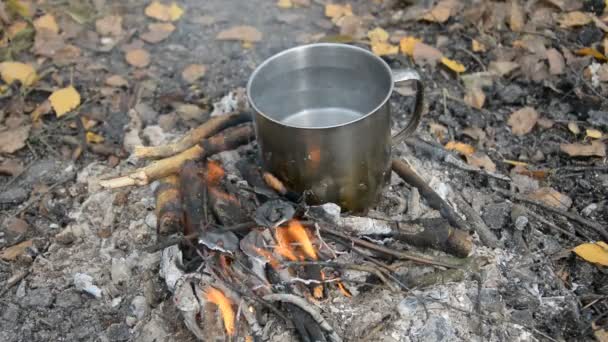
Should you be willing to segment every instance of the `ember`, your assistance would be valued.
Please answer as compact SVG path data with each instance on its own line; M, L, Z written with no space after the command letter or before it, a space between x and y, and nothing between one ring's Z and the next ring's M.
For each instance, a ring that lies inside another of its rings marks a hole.
M214 161L209 161L207 164L207 169L206 178L205 178L208 184L213 184L213 185L217 184L222 180L225 175L225 172L218 162Z
M305 260L304 254L314 261L318 259L316 251L311 241L305 228L296 220L290 220L287 227L278 227L275 233L278 245L277 245L276 250L279 254L292 261ZM301 251L299 251L293 246L298 246Z
M224 326L228 335L233 336L235 331L235 313L232 306L232 303L229 298L226 297L223 292L213 287L209 287L205 294L208 301L218 306L220 313L224 323Z

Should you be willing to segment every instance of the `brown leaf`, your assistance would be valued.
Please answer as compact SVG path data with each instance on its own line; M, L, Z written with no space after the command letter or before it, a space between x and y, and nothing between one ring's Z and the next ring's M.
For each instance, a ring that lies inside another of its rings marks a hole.
M586 14L580 11L575 11L566 13L561 16L558 21L561 27L567 28L570 27L584 26L592 22L592 18Z
M465 156L473 154L475 152L475 148L472 146L468 144L456 141L449 141L445 146L446 149L451 151L454 150Z
M128 51L125 56L127 62L131 65L139 68L143 68L149 65L150 61L150 56L148 52L146 50L142 49L134 49L129 51Z
M545 117L540 117L537 122L538 126L539 126L546 129L552 128L554 124L554 121L550 119Z
M496 172L496 164L484 153L478 151L469 155L465 155L468 164L472 166L478 167L485 170L489 172Z
M217 40L237 40L247 42L258 42L262 40L262 33L254 27L250 26L237 26L221 31L216 37Z
M553 48L547 50L546 55L547 53L547 58L549 62L549 70L550 74L555 75L563 74L565 66L565 62L563 57L557 49Z
M565 144L560 144L560 150L565 153L572 157L585 156L591 156L606 157L606 146L602 141L598 140L591 141L591 145L587 145L579 143Z
M521 109L512 113L509 118L507 123L512 129L512 133L516 135L521 136L531 132L533 128L538 121L539 115L534 108L530 107L525 107Z
M122 35L122 25L123 17L116 15L107 16L97 20L95 23L96 31L102 36L110 36L117 37Z
M0 153L12 153L24 147L25 143L29 136L31 125L25 125L18 128L4 131L0 133Z
M205 75L206 71L206 67L205 65L197 64L189 64L182 72L182 78L188 83L193 83L195 82Z
M0 252L0 259L2 259L8 261L13 261L17 259L20 255L24 254L27 248L32 246L33 245L33 241L32 240L28 240L15 245L14 245L5 249Z
M542 202L553 207L559 208L564 210L568 210L572 204L572 200L566 195L559 192L552 188L548 187L542 187L531 193L527 196L528 198Z
M485 102L486 97L484 93L480 88L476 87L467 91L464 98L464 102L471 106L475 108L481 109L483 106Z
M568 129L575 135L581 134L580 133L581 131L577 123L573 121L569 121L567 125Z
M592 327L594 334L595 337L598 342L608 342L608 331L602 328L597 326L595 322L592 322ZM596 242L596 244L601 246L602 248L603 246L604 254L604 265L608 265L608 252L608 246L604 243L601 241Z
M472 127L468 127L462 130L462 133L478 141L484 141L486 138L486 134L481 128L474 126Z
M39 105L34 109L30 115L32 119L33 123L39 120L42 116L50 113L52 108L50 101L46 100Z
M170 23L152 23L148 25L148 31L140 35L141 39L149 43L154 44L158 43L168 38L175 29L174 25Z
M456 11L459 4L458 0L442 0L420 19L432 22L444 23L449 19L451 15L455 14Z
M439 60L443 57L443 54L436 48L426 44L422 42L416 42L413 49L413 58L416 63L420 65L429 64L427 65L435 66Z
M357 16L352 15L350 16L345 16L341 22L340 31L340 35L361 38L365 35L365 31L363 27L363 22L362 18Z
M520 32L524 27L525 14L523 9L521 5L519 4L518 0L511 0L511 8L510 12L509 25L512 31L516 32Z
M471 45L472 45L471 48L473 52L485 52L487 49L485 45L477 40L473 39Z
M145 8L145 12L146 16L162 21L176 21L181 17L183 13L183 9L174 2L171 3L171 5L166 5L161 3L157 1L154 1Z
M128 81L123 77L119 75L114 75L110 76L105 80L105 84L112 87L124 87L128 86Z
M0 174L4 175L15 176L19 174L23 171L24 168L22 162L16 159L6 159L0 163Z
M448 128L440 124L434 123L430 123L429 126L430 133L436 137L440 140L443 140L448 134Z
M510 73L514 70L518 68L519 68L519 64L514 62L506 61L494 61L490 63L488 68L490 72L492 72L499 76L504 76Z

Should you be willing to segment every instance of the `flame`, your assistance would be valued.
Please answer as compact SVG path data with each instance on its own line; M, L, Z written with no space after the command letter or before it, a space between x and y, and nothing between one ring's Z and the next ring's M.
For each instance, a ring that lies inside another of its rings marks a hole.
M240 206L240 201L233 195L223 191L218 188L214 186L212 186L208 188L208 189L212 196L214 196L219 199L223 200L227 202L231 202L236 205Z
M351 298L352 296L352 295L348 289L346 288L342 282L338 281L336 284L338 288L343 295L348 298Z
M316 285L313 289L313 296L317 299L322 299L324 296L323 292L324 288L324 287L323 283ZM326 278L325 274L322 270L320 273L320 277L323 282L324 280L325 282Z
M279 254L292 261L303 260L305 259L302 253L311 259L316 260L318 259L316 250L311 241L306 230L298 220L290 220L287 227L278 227L275 234L277 242L276 250ZM301 251L296 257L297 250L293 246L297 245Z
M262 256L267 259L267 260L273 269L277 270L279 268L279 264L278 260L274 257L272 253L264 249L258 247L254 247L256 252L261 256Z
M225 175L225 172L218 162L210 160L207 164L207 171L205 177L206 180L208 184L218 184Z
M213 287L209 287L206 293L206 297L209 302L213 303L218 306L221 316L223 320L224 326L228 335L233 336L235 331L235 313L232 306L232 302L219 290Z

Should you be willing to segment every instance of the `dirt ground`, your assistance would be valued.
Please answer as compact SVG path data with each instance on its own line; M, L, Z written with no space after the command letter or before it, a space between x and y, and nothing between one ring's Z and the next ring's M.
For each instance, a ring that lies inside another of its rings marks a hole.
M426 282L420 281L436 270L408 262L394 269L399 280L415 287L411 292L391 291L382 285L353 287L351 300L334 291L320 309L344 340L421 341L608 341L608 292L606 271L608 247L594 244L606 240L608 179L605 142L608 132L608 8L604 1L520 1L498 2L461 0L425 1L349 1L334 14L323 0L272 1L177 0L183 12L173 20L160 20L147 12L150 1L73 0L11 1L0 3L0 76L0 341L194 341L159 273L163 237L158 235L153 190L158 184L117 189L102 189L98 180L123 175L148 162L132 155L134 146L167 144L215 114L230 112L243 104L245 83L256 66L275 53L297 45L320 41L343 42L375 50L396 49L381 56L393 68L415 68L422 76L426 92L424 117L415 137L393 149L393 156L407 160L420 175L469 222L475 220L458 208L469 205L497 240L493 247L472 230L474 266L458 274L445 271ZM440 215L423 200L413 208L414 189L394 174L376 211L393 221ZM406 122L413 100L411 88L401 87L390 99L396 130ZM48 96L73 85L80 100L65 113ZM11 84L8 61L32 64L39 78L33 83L19 75ZM271 319L266 337L273 341L296 340L291 331L271 327L279 324ZM216 157L225 162L257 151L254 143ZM225 30L244 25L255 28L238 31L234 40L217 39ZM151 34L149 24L170 23L175 29ZM590 255L571 251L586 242L598 247ZM402 248L440 256L442 252L396 244ZM352 271L342 277L366 281L368 276ZM54 23L39 19L51 14ZM353 261L345 254L338 261Z

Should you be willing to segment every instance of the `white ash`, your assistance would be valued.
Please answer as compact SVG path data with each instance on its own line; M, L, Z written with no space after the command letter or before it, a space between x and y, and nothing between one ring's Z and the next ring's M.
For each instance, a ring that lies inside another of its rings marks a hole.
M88 293L98 299L102 299L102 291L100 288L93 284L93 279L90 275L82 273L75 273L74 276L74 285L77 290L82 291Z

